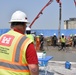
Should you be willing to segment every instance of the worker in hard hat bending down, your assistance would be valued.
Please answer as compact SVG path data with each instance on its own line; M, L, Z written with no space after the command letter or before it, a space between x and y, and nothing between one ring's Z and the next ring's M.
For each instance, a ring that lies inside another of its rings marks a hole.
M39 71L38 60L35 48L34 47L33 41L28 38L25 36L26 24L29 23L28 21L25 13L21 11L17 11L15 12L14 12L11 18L10 22L11 26L11 30L10 30L6 33L0 36L0 75L39 75Z

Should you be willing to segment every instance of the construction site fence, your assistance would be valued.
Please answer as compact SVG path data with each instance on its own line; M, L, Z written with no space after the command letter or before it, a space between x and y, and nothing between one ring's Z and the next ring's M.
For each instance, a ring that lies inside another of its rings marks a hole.
M37 30L33 29L32 28L32 33L36 35L40 35L41 33L46 37L53 36L54 34L55 32L57 37L58 35L58 30L56 29L35 29ZM72 35L76 34L76 29L61 29L60 32L60 36L62 33L66 36L68 36L72 34ZM4 34L5 33L9 30L11 29L0 29L0 35Z

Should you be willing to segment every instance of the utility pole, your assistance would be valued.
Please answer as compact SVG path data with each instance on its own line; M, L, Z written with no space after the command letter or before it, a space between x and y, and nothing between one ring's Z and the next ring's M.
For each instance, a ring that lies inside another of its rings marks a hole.
M61 10L62 6L60 1L59 4L59 23L58 34L58 38L60 38L61 30L61 12L62 8Z

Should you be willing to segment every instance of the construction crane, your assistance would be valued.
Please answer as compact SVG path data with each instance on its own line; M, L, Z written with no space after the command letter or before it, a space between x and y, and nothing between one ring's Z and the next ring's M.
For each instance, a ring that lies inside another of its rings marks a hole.
M41 10L38 14L34 19L32 22L29 27L31 28L31 27L34 23L40 16L42 13L43 15L43 10L53 2L53 0L50 0Z
M62 6L61 0L56 0L56 1L59 5L59 22L58 33L58 37L60 37L61 25L61 12L62 8L61 10ZM53 2L53 0L50 0L41 10L31 23L29 26L31 29L31 27L34 23L40 16L42 13L43 15L43 10ZM76 7L76 0L74 0L74 3Z

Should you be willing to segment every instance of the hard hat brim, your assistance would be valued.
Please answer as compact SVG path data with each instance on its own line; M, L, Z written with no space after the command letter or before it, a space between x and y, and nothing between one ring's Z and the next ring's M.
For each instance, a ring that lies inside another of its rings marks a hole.
M9 21L9 23L16 22L24 22L28 24L30 24L30 22L26 20L23 21L19 20L11 20L13 21Z

